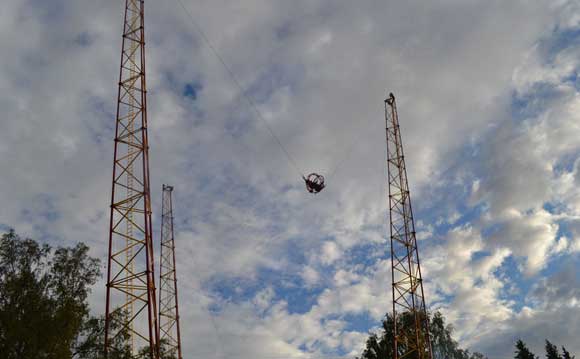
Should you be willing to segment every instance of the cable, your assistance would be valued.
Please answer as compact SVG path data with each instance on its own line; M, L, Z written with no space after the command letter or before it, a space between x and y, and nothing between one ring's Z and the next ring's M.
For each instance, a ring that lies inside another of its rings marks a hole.
M356 145L360 142L356 139L355 135L355 139L350 142L348 147L347 149L334 165L334 166L330 167L329 173L329 177L333 177L344 164L350 157L354 151L356 147ZM367 124L368 118L367 121L363 122L363 124Z
M349 159L351 155L354 150L356 144L357 144L355 141L345 153L345 155L336 163L334 167L330 172L329 177L333 177L341 166Z
M213 45L201 27L197 22L191 13L181 0L177 0L185 12L190 18L194 26L207 45L228 73L232 80L247 102L256 114L259 119L263 122L273 138L278 144L292 165L299 173L303 177L303 173L300 170L295 159L294 159L270 126L251 97L247 93L234 73Z

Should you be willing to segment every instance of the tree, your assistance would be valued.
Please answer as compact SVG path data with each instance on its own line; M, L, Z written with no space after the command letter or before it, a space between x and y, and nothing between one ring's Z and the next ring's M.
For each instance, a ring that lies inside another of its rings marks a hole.
M558 348L548 340L546 340L546 347L545 345L546 351L546 358L549 359L562 359L558 351Z
M104 359L104 340L105 318L102 316L98 318L92 317L85 321L81 330L73 347L74 349L72 358L85 359ZM120 335L110 339L112 341L109 347L108 359L132 359L131 348L129 344L129 333L127 329L121 329L124 323L125 318L127 314L124 312L116 311L111 314L111 328Z
M393 357L392 353L393 347L393 335L388 335L385 333L393 333L394 330L393 325L394 322L391 315L387 315L386 319L382 322L383 330L381 337L378 336L377 333L372 333L369 337L366 342L366 346L360 358L358 359L381 359L385 358L389 359Z
M469 358L469 354L459 348L458 344L451 336L454 328L450 325L446 325L443 317L440 312L436 312L430 319L430 324L431 338L433 353L433 357L437 359L460 359Z
M433 316L428 315L428 319L430 324L433 355L433 359L485 359L484 355L480 353L475 353L471 354L466 350L460 349L458 343L452 339L452 334L453 330L452 326L445 324L444 318L440 312L436 312ZM393 355L394 321L392 315L388 314L382 324L382 329L380 333L371 333L366 342L365 348L362 354L358 359L392 359ZM403 313L397 316L397 325L400 330L413 330L414 323L414 319L410 313Z
M575 356L571 356L571 354L567 351L565 347L562 347L563 357L563 359L575 359Z
M177 354L175 350L170 350L168 347L168 343L166 339L161 339L159 343L159 359L177 359ZM146 346L141 349L138 354L137 359L149 359L150 355L149 346Z
M517 359L537 359L537 357L529 350L524 342L520 339L516 342L516 349L517 349L515 353L516 354L514 358Z
M46 244L42 245L31 239L21 239L13 230L2 235L0 242L0 349L3 359L15 359L42 358L51 359L72 358L75 345L80 341L79 337L90 324L87 297L90 291L90 286L94 284L100 275L99 260L88 256L88 247L82 243L70 248L58 248L54 250Z
M2 235L0 242L0 351L2 359L104 359L104 335L105 321L104 317L90 317L87 299L91 287L100 276L99 261L88 256L89 247L81 243L71 248L52 248L46 244L42 245L32 239L22 239L13 230ZM118 335L111 339L108 359L134 359L130 348L128 331L124 326L127 313L117 310L111 314L110 326ZM163 354L162 359L174 359L162 346Z

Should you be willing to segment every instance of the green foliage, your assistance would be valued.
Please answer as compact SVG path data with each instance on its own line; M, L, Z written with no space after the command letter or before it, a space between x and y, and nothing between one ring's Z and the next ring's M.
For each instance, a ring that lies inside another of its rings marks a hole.
M88 255L89 248L82 243L70 248L52 248L46 244L42 245L33 240L20 238L13 230L2 235L0 242L0 351L3 359L104 359L104 317L94 318L90 316L87 298L91 287L100 275L98 260ZM434 359L487 359L484 355L463 350L452 337L453 329L451 325L446 325L441 313L437 312L433 315L428 315ZM394 319L388 314L382 324L381 333L371 333L366 342L365 348L359 359L393 359L393 345ZM110 329L120 334L111 340L108 359L145 359L150 357L149 347L141 348L135 358L130 353L128 330L123 329L126 313L116 311L111 316ZM575 359L563 346L561 356L556 345L546 340L546 359ZM397 318L397 326L402 332L413 332L414 322L411 313L402 313ZM516 342L515 359L537 359L521 339ZM161 341L159 348L161 359L176 359L178 354L168 348L167 342ZM404 351L404 343L399 348Z
M516 342L516 344L515 359L537 359L537 357L529 350L524 342L520 339Z
M386 319L382 322L383 330L380 337L376 333L372 333L366 341L366 346L360 358L358 359L384 359L382 358L391 359L393 356L393 335L386 335L386 333L393 333L394 329L394 322L391 316L387 315Z
M575 359L575 356L573 356L567 351L565 347L562 347L562 356L558 351L557 346L553 344L548 340L546 340L546 347L545 345L547 359ZM538 357L533 354L527 347L525 343L520 339L516 343L515 359L537 359Z
M162 339L159 344L159 351L160 359L177 359L177 351L172 348L168 348L168 344L167 340L163 339ZM149 359L150 357L150 351L148 346L143 348L139 351L137 358L138 359Z
M430 327L433 352L434 358L458 359L472 359L468 351L460 349L457 342L452 338L453 328L451 325L446 325L443 317L440 312L435 312L430 321ZM476 356L472 358L478 358ZM477 353L473 355L479 354Z
M53 359L72 358L75 346L79 341L79 335L86 329L89 311L87 299L90 289L100 275L98 260L88 256L88 247L82 243L70 248L58 248L54 250L48 245L42 245L30 239L22 239L12 231L1 236L0 242L0 349L3 359L17 359L40 358Z
M86 359L104 359L104 337L105 321L104 316L97 318L91 317L84 322L74 347L73 358ZM127 330L122 330L123 323L126 317L126 313L117 311L112 313L110 327L114 331L120 334L114 338L110 338L111 342L109 346L109 359L132 359L131 350L129 343L129 335Z
M553 344L548 340L546 340L546 347L545 345L546 351L546 358L549 359L562 359L562 358L559 353L558 350L557 346Z
M563 355L562 353L563 359L575 359L575 356L571 356L571 354L567 351L565 347L562 347Z
M104 359L104 334L105 322L104 317L95 318L90 316L87 300L91 287L100 276L99 261L88 255L89 248L82 243L70 248L52 248L46 244L42 245L33 240L20 238L13 230L2 235L0 242L0 351L2 359ZM120 334L110 339L108 359L135 359L130 350L128 331L123 327L127 313L117 311L111 314L110 327L112 331ZM161 359L176 359L176 355L168 350L166 344L162 342L160 347ZM149 348L142 348L136 358L149 359Z
M433 359L485 359L485 356L480 353L470 353L466 350L460 349L457 342L452 338L453 327L445 324L444 318L441 313L437 312L432 316L428 314L428 319L430 324ZM379 333L371 333L366 342L365 348L359 359L392 359L393 355L394 321L392 315L388 314L382 324L382 331ZM397 317L397 326L403 331L412 331L414 327L414 319L410 313L403 313Z

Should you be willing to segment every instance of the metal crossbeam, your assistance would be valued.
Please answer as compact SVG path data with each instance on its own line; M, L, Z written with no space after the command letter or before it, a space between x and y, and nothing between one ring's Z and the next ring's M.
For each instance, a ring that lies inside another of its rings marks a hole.
M132 356L136 357L142 349L148 347L151 359L157 359L159 338L154 277L154 260L151 223L151 207L149 175L145 65L145 53L143 0L125 0L125 10L117 107L110 220L105 325L105 342L104 353L107 358L119 349L114 347L120 337L125 338ZM114 321L121 317L121 325L114 325Z
M391 94L385 101L386 132L387 144L387 160L389 191L389 209L392 276L392 306L394 325L394 337L393 358L398 359L432 359L432 354L427 315L414 222L402 143L395 97ZM401 319L411 317L414 325L408 327L402 325Z
M182 359L180 332L179 317L178 295L175 258L175 244L174 237L172 196L173 186L163 185L162 204L162 215L161 242L159 310L160 339L165 346L167 354Z

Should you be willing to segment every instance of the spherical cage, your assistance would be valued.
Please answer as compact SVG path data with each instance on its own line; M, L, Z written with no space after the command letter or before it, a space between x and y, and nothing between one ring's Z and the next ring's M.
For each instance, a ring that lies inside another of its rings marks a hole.
M323 185L324 183L324 177L321 175L314 173L308 174L307 181L320 185Z

